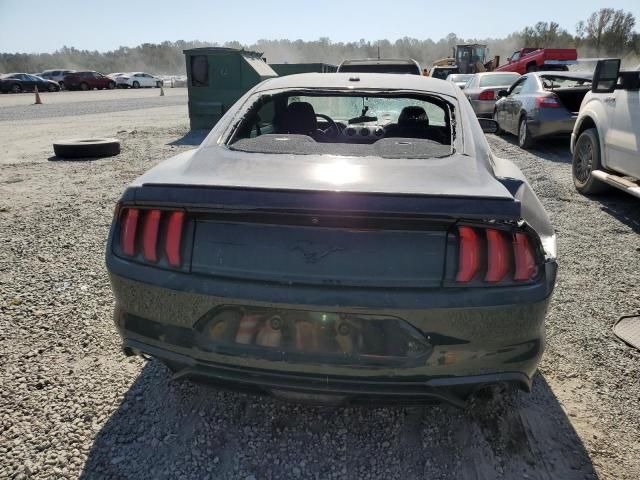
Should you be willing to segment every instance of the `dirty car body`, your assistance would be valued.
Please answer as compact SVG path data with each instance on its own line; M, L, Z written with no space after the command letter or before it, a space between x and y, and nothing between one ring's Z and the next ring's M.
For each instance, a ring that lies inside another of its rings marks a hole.
M559 72L553 71L529 73L523 76L506 91L500 92L501 98L495 105L493 116L503 130L520 137L525 134L533 141L544 137L568 135L572 133L582 101L591 88L592 74L580 72Z
M225 114L199 148L166 160L129 185L117 206L105 256L116 301L115 320L126 353L150 355L163 361L178 377L207 381L219 386L300 401L369 403L446 401L459 406L477 389L503 382L528 390L544 347L544 317L556 279L555 235L543 208L520 171L513 163L494 157L467 100L453 83L421 76L378 74L300 74L267 80L252 89Z

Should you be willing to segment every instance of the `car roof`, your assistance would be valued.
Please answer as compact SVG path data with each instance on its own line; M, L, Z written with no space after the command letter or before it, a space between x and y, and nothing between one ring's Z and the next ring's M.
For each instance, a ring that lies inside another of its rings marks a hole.
M521 74L514 72L495 71L493 72L480 72L473 74L478 76L497 75L512 75L521 76Z
M344 65L352 65L356 64L361 65L414 65L418 63L414 60L409 58L398 59L388 58L367 58L363 59L348 59L341 62L341 66Z
M257 92L278 89L293 89L297 88L322 89L352 89L356 90L367 89L394 90L414 90L444 94L453 97L457 96L457 87L447 81L419 75L402 74L345 72L346 73L305 73L272 78L265 81L256 88Z

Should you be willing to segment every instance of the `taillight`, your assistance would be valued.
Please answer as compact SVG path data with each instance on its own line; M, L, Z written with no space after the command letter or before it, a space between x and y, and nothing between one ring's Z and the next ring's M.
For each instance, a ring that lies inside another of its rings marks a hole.
M536 106L539 108L559 108L561 105L557 96L553 95L547 96L540 96L536 97Z
M481 100L495 100L496 96L494 90L483 90L479 95L478 99Z
M534 253L527 235L520 233L516 233L513 243L515 258L515 271L514 280L521 281L528 280L534 276L537 270Z
M165 246L165 251L169 265L176 267L181 265L181 261L180 251L181 243L182 229L184 217L184 212L170 212L167 224L167 230Z
M518 232L514 234L508 231L491 228L485 228L466 226L459 226L458 231L458 267L456 275L456 283L467 283L474 280L495 283L510 281L520 282L534 279L538 272L534 243L526 233Z
M144 215L142 235L143 255L147 261L158 262L157 245L161 215L161 210L149 210Z
M169 266L179 268L182 264L182 241L184 226L184 211L164 211L155 209L122 208L119 216L120 220L120 249L125 256L136 257L141 254L145 262L158 263L163 257Z
M486 229L487 249L487 269L485 277L485 281L494 283L500 281L506 276L510 269L511 263L511 245L504 233L498 230L492 229Z
M455 281L462 282L468 282L475 276L478 270L480 261L480 248L478 235L473 228L467 227L459 227L459 237L460 241L459 254L459 266Z
M136 235L139 213L138 209L131 208L124 211L123 219L121 227L121 247L125 255L132 256L136 254Z

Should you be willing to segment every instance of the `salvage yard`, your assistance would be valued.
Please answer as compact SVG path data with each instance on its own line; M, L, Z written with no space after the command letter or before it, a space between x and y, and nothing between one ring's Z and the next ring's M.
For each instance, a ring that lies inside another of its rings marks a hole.
M112 319L113 300L104 263L104 247L116 200L129 182L162 159L193 147L199 136L188 132L186 89L167 89L163 98L154 90L42 93L44 105L34 106L31 94L0 96L0 421L0 478L222 478L226 479L327 478L444 479L449 478L640 479L640 352L618 341L610 329L620 316L640 313L640 210L638 200L617 192L593 199L577 194L572 183L568 141L550 141L526 153L509 137L489 136L495 154L514 160L522 169L550 215L558 237L559 279L547 318L547 348L531 396L520 393L461 411L446 406L331 409L297 405L225 392L187 382L171 382L167 369L158 362L124 357ZM116 137L122 141L122 153L116 157L84 162L62 161L53 156L51 143L61 137Z

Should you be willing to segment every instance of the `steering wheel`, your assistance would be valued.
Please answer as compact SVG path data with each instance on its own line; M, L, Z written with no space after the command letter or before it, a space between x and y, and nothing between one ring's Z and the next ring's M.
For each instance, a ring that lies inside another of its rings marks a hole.
M339 135L341 131L336 123L332 118L327 115L318 113L315 113L316 117L319 117L327 121L330 125L328 129L322 132L325 134L327 134L329 130L333 129L335 132L335 136Z

